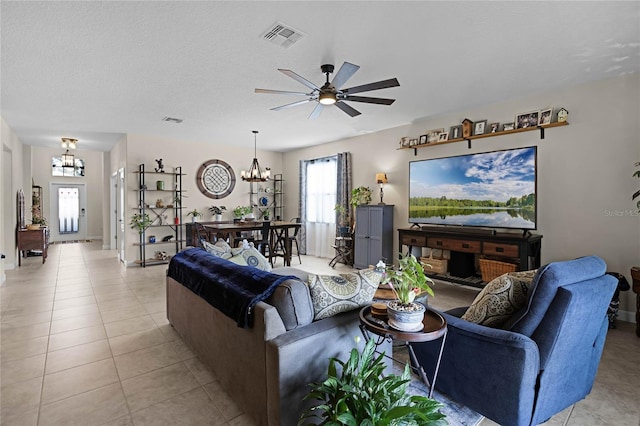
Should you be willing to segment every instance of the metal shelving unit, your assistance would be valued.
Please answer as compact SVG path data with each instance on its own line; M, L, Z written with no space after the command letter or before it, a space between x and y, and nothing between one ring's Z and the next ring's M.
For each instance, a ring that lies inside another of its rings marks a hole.
M148 214L153 223L139 234L139 242L133 244L139 247L139 259L135 262L143 267L161 264L168 264L170 256L165 259L154 257L148 258L146 254L147 247L152 246L166 247L168 245L173 245L176 253L182 249L184 241L184 231L181 221L182 217L183 201L182 179L183 175L181 167L176 167L174 172L167 172L145 171L145 165L141 163L135 172L138 176L138 206L133 208L142 215ZM148 233L150 228L161 230L170 228L173 233L173 238L168 241L162 241L162 236L153 243L149 241ZM147 205L147 193L152 193L164 201L164 196L171 194L171 201L162 207ZM163 183L162 188L156 186L149 188L146 182L146 175L153 175L158 178L165 177L165 179L160 179ZM169 218L167 213L172 213L173 217ZM166 185L170 185L168 189L164 189ZM168 183L166 177L171 177Z

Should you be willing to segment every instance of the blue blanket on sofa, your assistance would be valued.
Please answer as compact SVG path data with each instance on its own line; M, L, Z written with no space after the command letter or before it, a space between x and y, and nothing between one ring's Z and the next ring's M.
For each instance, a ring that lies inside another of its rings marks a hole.
M229 261L215 256L200 248L191 248L178 253L171 259L168 270L167 275L191 290L223 313L237 322L238 327L246 328L251 327L253 322L252 313L253 306L269 297L281 283L288 279L298 279L293 276L284 276L275 274L252 267L238 265Z

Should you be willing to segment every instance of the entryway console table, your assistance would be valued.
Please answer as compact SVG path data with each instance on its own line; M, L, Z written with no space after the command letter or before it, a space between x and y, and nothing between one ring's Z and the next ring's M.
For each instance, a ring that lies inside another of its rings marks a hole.
M413 247L425 247L450 251L449 272L447 276L437 275L437 278L459 283L475 285L464 279L476 274L476 256L505 261L517 264L519 270L539 269L541 260L541 243L542 235L501 232L497 232L490 230L455 229L443 227L423 227L419 229L415 228L398 229L400 247L407 245L410 252Z

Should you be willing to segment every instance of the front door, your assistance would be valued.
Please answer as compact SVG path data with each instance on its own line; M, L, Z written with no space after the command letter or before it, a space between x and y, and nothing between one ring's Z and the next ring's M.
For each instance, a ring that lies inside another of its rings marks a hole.
M86 204L85 184L70 184L52 183L51 186L50 196L51 204L49 225L50 235L50 240L56 242L60 241L81 240L85 240L87 235Z

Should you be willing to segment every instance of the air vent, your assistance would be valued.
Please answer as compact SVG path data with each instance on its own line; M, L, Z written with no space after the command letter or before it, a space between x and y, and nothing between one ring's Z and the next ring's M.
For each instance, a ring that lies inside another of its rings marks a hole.
M175 123L178 124L183 122L183 119L168 117L164 117L162 120L162 121Z
M301 32L281 22L277 22L261 35L261 38L284 48L288 48L306 35Z

